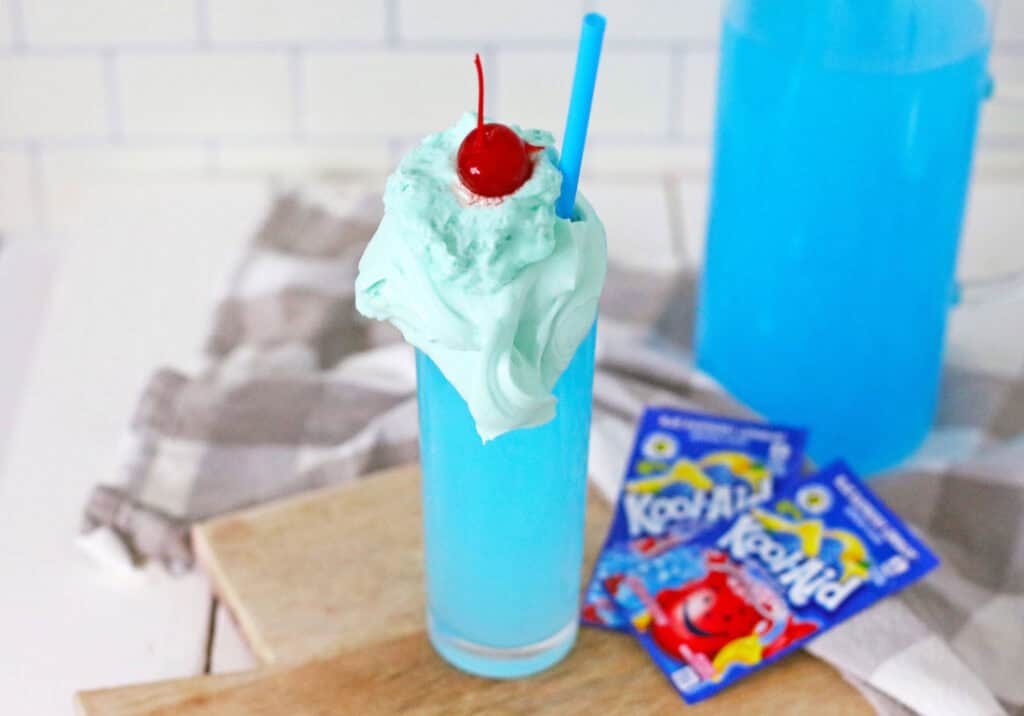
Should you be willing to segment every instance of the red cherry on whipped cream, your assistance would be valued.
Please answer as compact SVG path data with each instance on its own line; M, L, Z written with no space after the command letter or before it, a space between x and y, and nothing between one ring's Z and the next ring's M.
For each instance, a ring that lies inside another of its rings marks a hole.
M500 197L513 193L529 179L533 170L533 153L544 148L526 143L514 130L501 123L483 123L484 89L483 72L479 54L474 58L478 76L478 124L464 139L457 153L457 172L464 186L475 194L484 197Z

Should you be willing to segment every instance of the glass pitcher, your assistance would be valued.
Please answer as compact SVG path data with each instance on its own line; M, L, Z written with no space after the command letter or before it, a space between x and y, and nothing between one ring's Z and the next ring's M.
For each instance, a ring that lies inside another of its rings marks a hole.
M741 400L774 421L808 426L810 455L820 462L843 456L863 475L877 471L907 456L925 438L935 411L947 314L955 295L954 272L980 105L992 87L986 68L991 45L993 5L982 0L730 0L726 5L721 50L717 124L707 247L696 330L697 364Z

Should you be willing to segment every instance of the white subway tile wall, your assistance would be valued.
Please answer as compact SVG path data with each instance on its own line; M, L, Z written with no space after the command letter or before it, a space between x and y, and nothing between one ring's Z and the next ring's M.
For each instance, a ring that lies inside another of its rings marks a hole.
M595 0L592 4L594 10L604 13L615 22L613 31L609 33L609 43L627 42L648 44L652 41L677 45L695 42L702 43L713 43L717 41L722 4L722 0Z
M489 57L484 58L485 75L489 78L485 112L488 116L514 122L522 126L539 127L555 132L559 131L565 120L565 104L570 91L574 64L573 50L566 48L559 50L510 50L503 52L496 62L489 62ZM605 92L604 71L611 63L605 62L601 67L601 83L599 91ZM592 117L592 126L603 119L598 111ZM601 100L595 88L596 102ZM559 97L563 106L558 106Z
M24 236L31 236L37 233L42 219L38 214L39 207L36 200L37 184L33 159L27 152L0 150L0 221L4 231L15 237Z
M7 0L0 0L0 50L5 50L10 48L12 44L12 31L10 14L11 10L8 6Z
M1024 3L1019 0L1002 0L997 10L995 33L995 43L998 48L1010 50L1015 49L1019 51L1024 43Z
M81 174L67 167L117 170L145 165L175 171L194 166L200 171L385 170L419 135L447 125L476 102L471 53L481 51L487 72L489 113L504 120L562 131L580 14L588 9L604 12L610 21L588 148L588 165L593 171L625 173L704 171L713 124L719 17L724 0L447 0L0 0L0 149L2 153L0 230L45 224L46 195L55 183ZM993 66L997 91L984 112L981 145L1024 153L1024 0L1003 0L999 11Z
M98 147L66 147L59 149L45 149L40 151L40 172L51 184L79 182L99 173L105 175L121 174L127 177L133 177L145 172L166 173L188 173L202 171L207 165L207 154L202 148L193 146L189 143L183 143L177 146L163 146L152 148Z
M407 40L461 41L462 46L474 47L479 43L492 43L507 40L518 40L533 43L556 40L572 42L578 33L579 18L583 10L583 3L579 0L518 0L514 2L483 2L479 0L446 0L439 2L428 0L398 0L397 16L400 39Z
M0 138L7 140L55 140L74 137L100 138L107 136L110 125L103 62L99 56L63 57L20 55L0 56Z
M593 135L625 140L666 138L669 130L670 70L670 54L666 51L629 51L609 48L602 58L599 84L595 92L595 109L592 118L591 131ZM570 91L574 66L574 51L567 49L554 51L519 50L502 53L498 61L497 86L498 100L497 107L488 106L488 113L514 118L518 124L548 128L559 133L565 121L566 104ZM614 107L614 111L600 111L600 107Z
M983 135L995 142L1010 145L1024 145L1024 52L1021 54L996 54L990 62L990 70L995 79L992 99L988 102L982 114L981 130Z
M218 147L212 162L217 169L227 172L240 172L277 173L285 176L312 172L321 173L382 173L391 163L393 154L390 142L386 138L374 139L367 138L356 142L351 141L331 142L320 141L296 142L255 146L250 143L223 144Z
M325 53L311 52L304 56L302 91L299 100L304 116L303 128L312 136L406 136L423 134L425 127L442 128L447 126L474 102L466 103L466 82L468 78L471 97L475 97L473 67L464 53L375 50Z
M33 0L20 3L22 30L27 45L36 48L96 47L101 48L126 47L178 46L192 45L197 37L196 7L195 3L173 0L133 2L121 0Z
M377 0L207 0L206 13L209 41L215 45L249 46L254 45L318 45L352 41L368 43L379 43L386 38L388 25L387 3Z
M224 54L175 53L171 54L155 53L119 58L116 64L115 78L118 90L119 125L125 138L193 137L197 138L252 137L281 137L293 133L292 89L289 57L273 52L244 52Z
M670 218L669 187L665 185L661 191L653 190L650 181L631 182L619 180L598 182L584 187L587 197L595 207L600 207L601 217L609 237L608 248L610 257L618 264L626 267L664 272L670 272L683 267L682 236L672 234L680 228L674 227ZM637 216L651 217L644 226L644 231L637 231Z
M714 127L714 118L716 87L718 71L718 55L716 50L693 50L683 57L681 103L678 110L681 119L683 135L688 138L709 141Z

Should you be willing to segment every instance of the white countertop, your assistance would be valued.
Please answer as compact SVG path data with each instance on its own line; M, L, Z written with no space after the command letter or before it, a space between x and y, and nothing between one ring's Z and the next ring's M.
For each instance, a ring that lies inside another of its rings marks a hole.
M228 618L218 609L200 573L174 579L153 568L127 577L96 569L73 545L87 491L116 468L119 443L145 378L160 364L194 370L210 319L211 308L238 251L262 217L270 191L268 182L258 177L157 176L146 174L79 183L59 195L51 208L56 239L44 244L20 238L0 248L0 319L7 341L0 355L0 565L6 588L0 591L0 626L9 654L0 673L0 703L3 713L41 715L69 713L75 690L247 667L251 662ZM701 178L603 177L590 181L587 192L607 223L612 255L629 262L699 264L706 188ZM962 277L984 277L1024 265L1024 246L1017 229L1024 224L1024 177L997 176L980 179L974 186L960 264ZM1020 304L956 309L950 326L950 358L1003 376L1017 375L1024 366L1024 342L1011 326L1019 327ZM1007 327L1002 331L983 330L992 325Z

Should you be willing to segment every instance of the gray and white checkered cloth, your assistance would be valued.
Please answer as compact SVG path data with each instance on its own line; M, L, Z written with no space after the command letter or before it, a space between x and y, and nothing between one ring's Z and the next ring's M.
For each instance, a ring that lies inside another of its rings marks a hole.
M343 482L381 467L416 459L417 437L413 352L388 325L363 320L353 309L353 286L358 258L380 218L380 197L318 189L280 195L248 250L218 308L207 349L208 367L197 377L164 368L146 386L130 431L130 453L117 480L96 488L85 510L84 543L115 545L133 560L157 559L175 571L191 567L188 525L209 516L315 487ZM950 368L946 374L941 409L928 453L911 466L874 479L871 485L940 552L944 564L929 578L813 641L808 650L838 667L885 714L1024 714L1024 423L1024 376L1014 383ZM591 456L592 479L610 500L616 495L636 420L645 403L673 404L722 414L751 415L690 365L688 347L694 303L694 276L681 273L645 273L611 266L601 306ZM966 428L976 436L969 449L955 444L943 458L943 435L963 435Z

